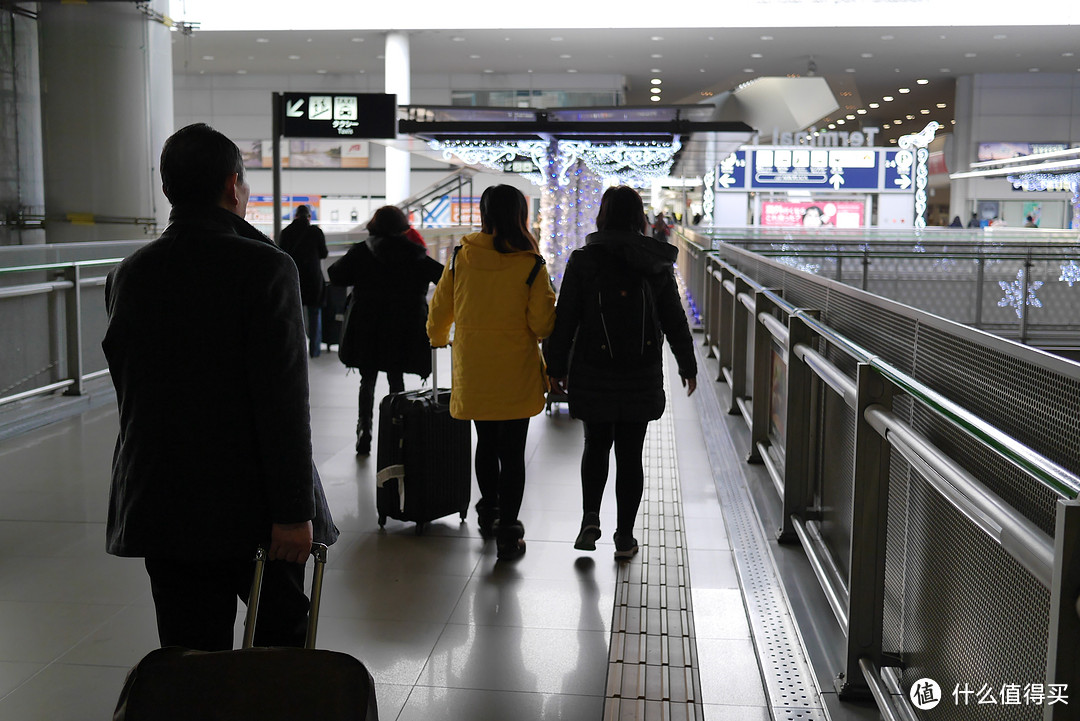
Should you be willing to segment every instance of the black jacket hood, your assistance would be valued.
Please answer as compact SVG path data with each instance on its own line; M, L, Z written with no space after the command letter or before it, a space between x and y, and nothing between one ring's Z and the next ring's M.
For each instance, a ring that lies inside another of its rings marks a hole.
M590 247L601 247L609 253L621 259L631 267L646 275L653 275L670 269L679 254L675 246L629 231L609 231L597 231L586 237L586 245Z
M383 263L394 265L418 261L426 256L426 249L400 235L398 236L373 236L366 241L373 256Z

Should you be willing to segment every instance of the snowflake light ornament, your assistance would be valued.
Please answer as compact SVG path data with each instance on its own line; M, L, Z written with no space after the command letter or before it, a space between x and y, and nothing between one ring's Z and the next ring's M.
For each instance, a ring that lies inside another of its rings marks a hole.
M1010 283L1003 281L999 281L999 286L1006 295L998 303L998 307L1013 307L1018 318L1023 318L1022 310L1025 300L1023 296L1023 268L1017 271L1016 280ZM1043 286L1043 281L1035 281L1029 284L1026 302L1027 306L1042 308L1043 304L1034 294Z
M1080 281L1080 266L1077 265L1075 261L1070 260L1068 264L1063 264L1060 266L1061 270L1061 276L1059 277L1059 281L1067 282L1069 287L1072 287L1074 283Z

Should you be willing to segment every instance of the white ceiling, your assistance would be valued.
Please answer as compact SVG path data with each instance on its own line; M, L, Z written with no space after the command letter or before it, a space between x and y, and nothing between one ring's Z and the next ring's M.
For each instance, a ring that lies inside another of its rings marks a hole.
M628 104L648 105L652 78L661 78L663 104L696 103L760 76L807 75L812 60L818 75L827 78L845 115L866 108L863 124L881 126L905 119L905 126L882 131L883 142L933 118L948 127L951 120L955 77L984 73L1031 73L1033 83L1041 73L1064 73L1080 77L1080 26L1041 26L796 28L684 28L678 29L418 30L410 32L410 59L412 76L458 74L551 74L594 73L626 76ZM234 73L307 75L371 73L382 79L385 32L368 30L319 30L311 31L196 31L189 36L174 35L173 61L176 73ZM874 101L882 106L875 110L867 106Z

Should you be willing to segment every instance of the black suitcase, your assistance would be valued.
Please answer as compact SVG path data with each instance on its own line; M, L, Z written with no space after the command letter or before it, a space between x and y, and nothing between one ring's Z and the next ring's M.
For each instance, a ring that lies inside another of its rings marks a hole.
M340 346L345 311L347 300L347 287L326 284L325 289L324 301L321 314L321 326L322 342L327 345L328 349L332 346Z
M450 390L437 388L436 360L433 352L432 390L416 390L387 395L380 403L377 454L377 478L376 503L380 526L384 526L387 517L416 523L416 535L422 534L426 522L455 513L464 521L467 516L471 493L471 426L469 422L452 418L449 412Z
M312 587L306 648L252 648L265 554L261 548L256 557L256 570L249 598L243 650L212 652L195 651L176 647L161 648L148 654L129 672L112 721L296 721L303 718L324 721L379 721L373 677L360 661L345 653L314 649L327 547L318 543L312 548L316 563Z

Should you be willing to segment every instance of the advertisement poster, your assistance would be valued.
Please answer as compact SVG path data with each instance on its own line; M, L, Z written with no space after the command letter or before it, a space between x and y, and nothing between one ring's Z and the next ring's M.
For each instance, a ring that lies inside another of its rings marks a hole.
M337 169L368 168L370 163L370 142L361 140L334 140L284 139L281 144L282 167L317 169ZM242 152L245 169L273 168L273 155L272 142L268 139L262 140L241 140L235 141Z
M1042 202L1025 202L1023 205L1023 216L1025 220L1024 227L1041 227L1041 218Z
M865 204L860 201L817 201L801 202L779 201L762 201L760 225L770 227L785 226L853 228L863 227L865 223Z
M274 219L274 199L272 195L259 195L249 197L245 219L253 225L260 226L273 225ZM282 196L282 221L287 224L291 222L293 209L298 205L305 204L311 208L311 220L317 223L322 220L320 202L322 197L315 195Z
M1068 149L1067 143L1040 143L1018 142L985 142L978 145L978 161L989 161L1002 160Z

